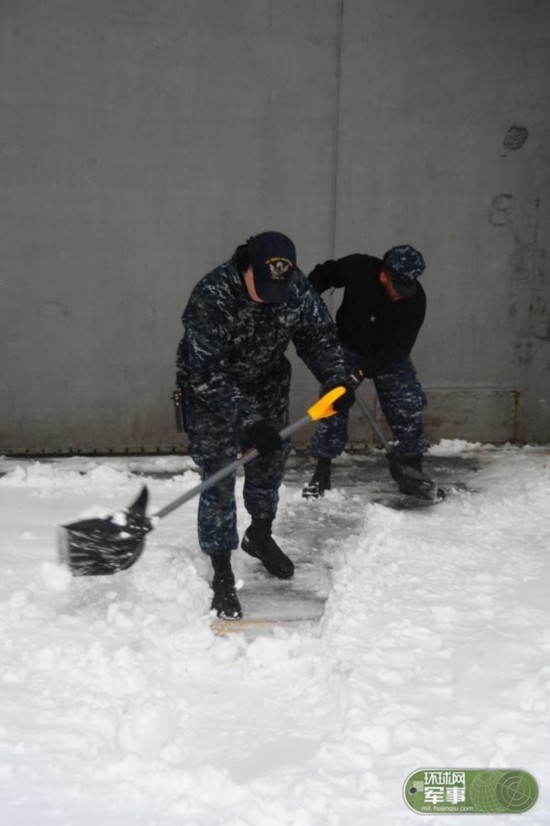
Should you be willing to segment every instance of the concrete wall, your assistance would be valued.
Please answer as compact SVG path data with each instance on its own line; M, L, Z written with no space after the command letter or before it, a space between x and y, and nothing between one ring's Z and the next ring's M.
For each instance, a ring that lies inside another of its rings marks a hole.
M550 440L550 337L548 272L550 131L550 4L542 0L92 0L0 0L0 215L1 267L0 330L3 370L0 411L0 453L184 449L175 431L170 397L182 310L193 284L251 234L272 227L293 236L305 272L318 261L360 250L381 255L392 244L411 243L423 251L429 267L423 279L429 298L428 318L413 356L431 403L426 418L429 437L491 441ZM293 416L301 416L318 391L313 379L294 357ZM370 431L355 413L352 440L372 440ZM326 298L333 311L341 301L337 292Z

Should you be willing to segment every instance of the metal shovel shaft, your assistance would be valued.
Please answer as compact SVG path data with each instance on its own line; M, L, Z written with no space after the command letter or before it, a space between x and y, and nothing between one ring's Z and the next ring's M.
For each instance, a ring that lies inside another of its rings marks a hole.
M254 448L244 453L239 459L230 463L219 470L175 500L162 508L154 514L152 518L162 518L196 496L214 486L222 480L236 471L254 459L259 456L259 452ZM307 415L281 430L279 434L282 439L287 438L311 421L311 417Z
M391 452L391 448L381 429L376 421L369 408L361 396L357 387L355 393L356 399L362 412L368 420L374 431L378 437L385 450L389 453Z

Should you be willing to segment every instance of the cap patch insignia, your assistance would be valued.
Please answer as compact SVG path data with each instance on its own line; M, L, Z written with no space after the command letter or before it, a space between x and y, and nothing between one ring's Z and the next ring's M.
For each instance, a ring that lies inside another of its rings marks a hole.
M270 258L265 262L269 270L270 278L275 281L284 280L287 273L293 266L292 262L286 258L275 257L277 258Z

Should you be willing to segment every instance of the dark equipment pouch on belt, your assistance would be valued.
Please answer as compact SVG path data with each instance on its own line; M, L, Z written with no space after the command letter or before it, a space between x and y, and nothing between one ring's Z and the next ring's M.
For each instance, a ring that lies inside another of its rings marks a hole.
M177 432L185 432L186 428L185 426L184 403L184 394L182 389L179 385L172 394L172 399L174 403L176 423Z

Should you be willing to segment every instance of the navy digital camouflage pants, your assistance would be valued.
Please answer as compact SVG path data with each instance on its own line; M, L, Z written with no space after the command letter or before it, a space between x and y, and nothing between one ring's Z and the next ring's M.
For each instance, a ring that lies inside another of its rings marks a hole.
M246 430L237 418L236 424L228 423L213 411L200 405L200 399L186 398L186 421L191 456L201 470L202 477L207 478L236 459L239 453L251 446L246 437ZM198 536L201 549L210 556L234 550L238 547L235 489L236 474L232 474L200 495L198 511ZM265 457L259 457L244 466L244 489L243 494L245 507L252 518L275 518L279 497L278 491L282 482L290 447L290 440L283 441L283 449ZM279 431L287 426L290 377L290 366L286 359L270 375L250 383L242 388L249 402L249 411L266 420Z
M411 360L407 358L395 366L391 371L374 377L373 380L381 407L395 440L395 450L402 455L423 454L428 449L423 430L422 411L428 402ZM316 458L322 457L335 458L343 452L348 440L348 424L349 410L321 420L312 439L312 455ZM360 365L362 359L355 352L344 348L350 373Z

